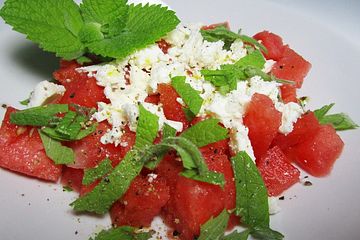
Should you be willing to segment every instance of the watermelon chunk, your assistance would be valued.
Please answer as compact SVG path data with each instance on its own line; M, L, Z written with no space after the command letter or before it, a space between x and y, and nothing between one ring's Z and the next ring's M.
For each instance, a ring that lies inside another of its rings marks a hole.
M284 45L281 37L275 34L268 31L263 31L254 35L253 38L259 41L266 47L268 52L267 54L263 52L264 55L266 59L271 59L277 61L283 56L283 54L285 47Z
M287 150L289 156L292 156L294 161L303 169L311 175L319 177L324 176L329 174L336 160L340 155L344 146L343 142L336 132L334 128L330 125L321 125L316 133L312 136L306 140L292 147Z
M166 204L169 199L169 188L166 184L166 180L158 176L154 179L150 180L150 178L139 175L132 183L130 187L122 199L116 202L112 207L110 211L112 221L115 226L127 225L140 227L143 226L149 226L154 217L160 213L162 207Z
M265 184L268 191L268 196L275 196L279 195L284 191L299 181L300 171L292 165L289 162L286 156L279 147L275 146L267 151L267 153L260 158L256 160L256 164L260 172Z
M313 112L307 112L302 117L298 119L294 125L293 131L286 135L279 133L277 135L273 141L272 145L274 146L278 146L283 150L284 150L290 147L298 144L306 140L317 133L320 126L319 122L318 121Z
M78 141L67 143L67 145L73 149L75 153L75 163L68 166L82 169L88 168L92 168L98 165L100 161L104 160L107 156L112 162L112 166L116 166L125 155L128 150L132 147L135 141L135 133L133 133L127 128L126 128L121 140L126 145L125 147L117 146L116 148L114 144L103 144L99 141L104 134L110 127L108 123L102 122L98 126L95 132L88 136Z
M62 175L61 180L61 182L64 187L68 187L77 192L80 193L82 186L82 181L84 173L85 172L81 169L77 169L64 166Z
M249 128L249 136L254 152L256 158L260 158L264 154L265 154L277 133L279 128L281 124L281 113L275 109L274 105L271 99L265 95L259 94L254 94L247 108L243 121L245 125Z
M297 97L297 93L296 90L297 90L296 86L288 84L283 84L285 85L280 86L281 99L282 99L284 103L294 102L297 103L298 101Z
M54 78L60 82L66 89L66 91L60 101L60 103L70 104L71 103L81 105L81 106L97 108L97 102L104 102L108 103L109 101L104 94L104 88L97 85L95 77L88 77L86 72L79 72L75 69L82 66L72 61L70 62L61 62L61 68L53 73Z
M301 88L304 79L310 70L311 68L311 64L289 47L286 47L283 53L283 55L281 59L275 63L273 67L271 72L278 78L283 79L295 81L295 85L297 88Z
M51 159L47 157L41 140L37 129L28 127L20 127L10 123L10 114L17 111L16 109L9 107L6 112L0 131L0 167L2 167L17 172L30 176L49 181L57 181L61 175L62 167L61 165L55 165Z
M183 108L181 104L175 99L179 98L179 96L175 90L171 85L165 84L159 84L158 87L158 91L160 94L160 102L163 106L164 114L167 119L170 120L181 122L183 123L183 129L187 128L189 124L186 118L185 114L182 109Z

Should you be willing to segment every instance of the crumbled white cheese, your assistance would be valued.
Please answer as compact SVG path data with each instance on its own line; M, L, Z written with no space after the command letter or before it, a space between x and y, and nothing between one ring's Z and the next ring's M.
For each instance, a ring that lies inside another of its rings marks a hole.
M276 61L269 59L271 60L266 60L263 70L265 73L269 73L272 69L273 65L277 62Z
M239 81L236 89L225 95L221 95L210 82L205 81L201 73L201 69L219 69L222 64L233 64L246 55L247 51L242 41L238 39L231 45L229 51L223 48L224 42L220 41L214 42L205 41L200 32L202 24L186 25L181 24L164 38L171 46L166 54L155 44L136 52L120 62L115 61L108 64L79 68L78 71L86 71L89 75L96 78L98 85L105 87L105 96L110 100L110 104L98 103L98 112L92 117L98 121L106 120L114 127L103 136L102 142L119 144L123 128L128 125L131 131L136 131L138 116L138 105L142 104L146 109L159 117L159 127L162 128L165 122L180 132L183 128L182 123L168 120L165 116L161 105L145 103L145 98L150 94L157 93L158 84L171 82L171 78L175 76L186 76L186 83L199 92L204 101L199 114L200 116L210 115L219 119L230 132L230 144L235 152L246 151L255 160L247 129L241 121L248 105L254 93L260 93L269 97L274 103L276 107L282 114L282 124L278 131L285 133L292 131L293 124L302 113L297 104L284 104L279 101L279 88L280 84L273 81L264 81L258 76L253 77L248 81ZM268 73L275 62L269 59L262 70ZM182 98L176 99L181 105L185 105ZM130 84L125 79L126 74L130 75Z
M280 128L279 126L279 131L285 135L293 131L293 125L297 120L304 112L303 108L298 104L293 102L289 102L291 103L283 104L279 104L276 106L281 113L282 111L282 122Z
M50 103L58 97L62 96L65 92L65 88L61 85L59 85L52 83L48 81L43 81L39 83L38 83L31 94L29 99L29 103L28 105L29 107L33 107L40 106L45 104Z
M158 175L153 173L149 173L147 176L148 178L148 182L151 183L158 177Z
M281 209L278 204L278 199L275 197L268 197L269 213L269 214L273 215L278 213L282 210Z

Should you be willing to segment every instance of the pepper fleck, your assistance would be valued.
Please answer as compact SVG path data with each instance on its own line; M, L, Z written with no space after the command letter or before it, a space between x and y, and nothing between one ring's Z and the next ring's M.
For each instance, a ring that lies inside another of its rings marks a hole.
M7 108L7 105L5 104L0 105L3 107L1 108Z
M75 97L75 93L71 93L69 96L70 98L74 98Z
M313 185L312 182L308 181L305 181L304 184L304 186L312 186Z
M284 200L285 198L286 197L283 196L279 197L279 200Z

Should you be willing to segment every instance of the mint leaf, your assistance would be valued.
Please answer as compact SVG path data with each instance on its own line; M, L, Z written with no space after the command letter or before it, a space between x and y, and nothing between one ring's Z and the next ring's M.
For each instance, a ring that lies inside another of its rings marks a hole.
M90 169L85 169L84 171L84 175L82 180L82 184L87 185L89 185L98 179L102 178L102 177L108 173L113 169L111 163L110 159L107 158L102 161L95 167Z
M229 220L230 215L226 209L224 209L217 217L213 218L213 217L209 219L206 223L201 226L200 231L200 235L197 240L209 240L207 239L216 240L222 240Z
M78 36L81 42L85 43L90 43L102 40L104 39L104 35L101 30L101 25L97 23L91 22L89 23L85 23L79 32Z
M19 102L21 105L27 106L29 104L30 100L30 98L28 98Z
M169 137L175 137L177 132L178 131L169 125L165 123L163 129L162 133L163 132L162 136L164 140L165 139Z
M128 226L120 226L122 227L107 229L109 230L103 230L99 233L98 233L94 239L90 238L89 240L147 240L151 238L151 232L137 232L138 229Z
M261 176L256 166L252 160L246 152L240 152L231 159L232 164L234 173L236 189L236 205L235 214L241 217L243 223L252 227L259 226L269 226L269 218L268 199L267 190L265 186Z
M156 42L158 40L176 27L179 21L174 12L169 10L165 7L161 7L160 5L148 5L143 6L140 4L135 6L133 4L129 6L128 14L128 18L122 30L117 33L102 40L89 43L86 45L91 52L99 55L121 59L136 51Z
M139 174L143 167L143 161L141 161L141 153L136 150L130 150L123 159L106 178L103 178L99 184L90 192L71 203L71 205L75 211L84 211L93 212L99 214L105 214L116 200L117 200L126 192L134 178Z
M178 77L173 77L172 80L171 84L174 88L194 115L198 114L201 108L203 101L203 100L200 96L199 92L193 89L190 84L189 84L185 82L186 78L185 76L176 76Z
M54 119L54 115L58 113L65 113L69 111L68 106L67 104L49 104L51 105L35 107L24 110L18 111L10 115L10 122L13 124L24 126L24 125L33 126L47 126Z
M251 53L240 59L234 65L237 67L241 67L252 66L261 69L263 68L266 61L265 60L263 56L259 50L256 50Z
M158 153L152 161L149 161L145 164L146 168L153 170L156 168L170 148L165 146L164 145L163 150L162 150ZM169 125L165 123L163 128L162 135L162 140L163 140L169 137L175 137L177 131Z
M76 136L73 136L71 137L58 133L55 128L47 127L41 129L42 132L52 138L59 141L71 141L80 140L84 138L89 135L95 131L98 125L98 123L92 123L91 125L81 129Z
M236 231L236 230L222 238L222 240L247 240L249 236L250 232L250 230L246 229L248 230L245 230L241 232Z
M85 118L82 116L78 116L75 112L71 111L69 112L68 112L58 124L55 130L58 133L64 135L69 138L75 138L80 131L81 129L81 122L84 126L85 122Z
M0 16L4 19L6 23L12 26L14 30L27 35L27 38L38 44L44 50L56 53L57 56L67 59L73 59L82 55L84 51L84 47L77 36L83 24L83 22L78 5L73 0L59 0L53 1L33 0L29 1L17 0L7 0L0 12Z
M136 139L135 146L139 148L145 147L147 145L151 145L155 139L157 135L159 127L158 120L160 119L156 115L148 111L141 105L139 107L139 118L136 133Z
M182 110L183 111L188 122L190 122L197 116L187 107L183 107Z
M40 131L39 132L40 136L47 156L52 160L53 160L55 164L69 164L73 163L75 158L73 150L71 148L63 146L60 142L49 137Z
M264 45L260 44L259 42L254 39L250 37L245 35L241 35L231 31L224 26L220 25L213 29L204 30L200 30L201 33L204 39L210 42L215 42L221 40L224 42L224 48L228 50L229 50L231 45L235 40L239 39L245 43L247 43L255 46L262 50L263 52L267 53L267 50Z
M330 110L335 104L333 102L332 104L326 105L321 108L314 111L314 113L317 118L318 119L320 124L331 124L334 128L334 129L338 131L355 129L359 127L348 115L344 113L332 114L329 115L327 114Z
M324 116L319 122L321 123L319 124L331 124L334 128L334 129L338 131L355 129L359 127L347 114L343 113L339 113L337 114L333 114Z
M98 23L102 25L108 24L112 23L116 21L116 19L120 18L126 15L129 7L126 0L84 0L80 5L81 12L85 22L91 22Z
M335 104L336 103L332 103L328 105L326 105L324 106L319 109L315 110L314 113L314 114L319 121L328 113Z
M258 226L254 227L250 230L253 237L260 240L280 240L284 239L284 237L281 233L271 229L269 227L265 227Z
M198 147L202 147L212 143L214 143L224 139L228 138L228 130L225 128L219 125L219 120L214 118L210 118L202 121L189 128L182 133L181 136L189 140L193 143Z

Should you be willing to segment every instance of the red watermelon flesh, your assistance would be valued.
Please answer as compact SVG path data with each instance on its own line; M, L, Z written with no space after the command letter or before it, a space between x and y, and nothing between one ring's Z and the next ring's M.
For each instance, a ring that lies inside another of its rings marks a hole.
M274 105L271 99L265 95L259 94L254 94L248 106L243 120L245 125L249 130L249 136L254 152L256 158L260 158L264 154L265 154L277 133L279 128L281 124L281 113L275 109Z
M6 113L0 129L0 166L4 168L30 176L49 181L57 181L61 174L62 166L54 164L54 163L51 159L47 157L39 134L37 128L25 127L20 127L10 123L10 114L17 111L16 109L9 107Z
M283 56L283 54L285 47L283 44L282 38L279 36L275 34L268 31L262 31L253 36L253 38L259 41L265 46L267 50L267 54L263 52L264 55L266 59L271 59L277 61Z
M299 181L300 171L292 165L289 162L286 156L279 147L275 146L267 151L261 158L256 160L256 163L259 170L266 186L269 196L277 196L290 187Z
M311 66L311 64L289 47L286 47L283 53L283 55L281 59L275 63L271 71L277 78L295 81L295 85L297 88L301 88L304 79L310 70Z

